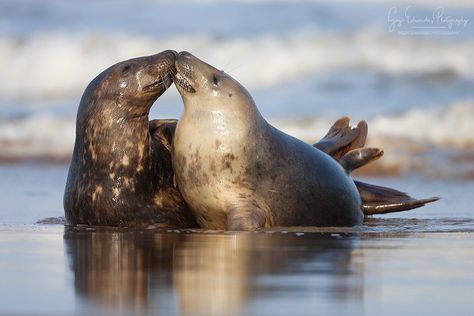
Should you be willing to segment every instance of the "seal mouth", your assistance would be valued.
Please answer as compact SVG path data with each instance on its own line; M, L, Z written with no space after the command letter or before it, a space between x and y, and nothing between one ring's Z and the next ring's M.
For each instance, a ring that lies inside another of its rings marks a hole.
M173 79L174 82L177 87L189 93L193 93L196 92L196 91L187 78L178 72L177 72Z
M162 76L160 74L160 76L157 80L150 84L143 87L143 91L148 92L152 92L160 88L164 87L166 91L172 84L173 82L173 78L174 74L171 72L167 73Z

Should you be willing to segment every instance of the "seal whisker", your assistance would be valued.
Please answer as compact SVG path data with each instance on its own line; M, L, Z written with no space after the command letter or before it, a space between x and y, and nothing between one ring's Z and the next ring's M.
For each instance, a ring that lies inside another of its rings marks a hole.
M184 90L191 93L194 93L195 91L192 85L178 72L174 77L175 80L174 81L176 86L183 89Z

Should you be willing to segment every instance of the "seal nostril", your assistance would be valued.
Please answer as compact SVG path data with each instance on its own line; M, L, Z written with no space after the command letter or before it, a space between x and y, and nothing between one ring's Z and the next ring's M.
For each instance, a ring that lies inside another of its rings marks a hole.
M173 56L175 60L178 56L179 55L177 51L173 50L168 50L169 53L173 55Z
M191 54L189 52L185 51L181 51L178 55L178 58L189 58Z

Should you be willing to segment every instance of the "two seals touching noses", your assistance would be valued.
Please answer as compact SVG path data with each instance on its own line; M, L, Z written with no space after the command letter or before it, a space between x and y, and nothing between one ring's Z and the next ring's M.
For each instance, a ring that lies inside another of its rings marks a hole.
M250 229L279 225L305 225L328 226L361 224L364 215L401 211L421 206L436 199L416 200L401 192L352 180L349 176L349 172L381 156L383 151L372 148L363 148L367 134L367 124L362 120L355 129L349 126L349 118L345 117L335 123L324 138L312 147L271 127L259 113L250 95L237 81L189 54L166 51L155 55L132 59L111 66L96 77L84 91L77 114L76 139L64 196L64 206L67 223L71 225L184 228L197 227L223 229ZM148 120L150 107L174 81L183 98L185 110L174 140L177 120ZM173 166L176 170L176 181Z
M172 77L175 72L175 61L177 53L173 51L165 51L156 55L132 59L114 65L99 74L87 87L82 97L77 115L75 145L69 171L64 198L64 206L67 223L73 225L79 224L109 226L144 226L155 225L159 227L196 227L195 221L173 180L170 151L176 120L159 120L149 121L148 114L153 103L172 83Z
M97 226L158 227L181 228L198 227L194 217L187 206L175 183L171 160L171 145L177 120L148 120L148 114L151 106L172 83L177 53L173 51L166 51L156 55L128 60L111 66L96 77L88 86L84 92L77 114L75 146L70 166L64 197L64 206L67 223L71 225L83 224ZM340 123L336 123L338 133L330 133L318 144L327 151L337 151L350 145L359 135L359 129L350 129L345 121L342 128Z
M385 213L415 208L437 199L416 200L401 192L392 189L352 181L349 172L381 156L384 152L375 148L360 148L365 144L366 126L360 126L365 132L349 146L340 146L334 150L330 140L345 130L345 120L335 124L323 141L313 147L271 126L261 115L248 91L230 76L186 52L181 52L176 61L177 75L173 78L183 100L185 108L176 128L172 149L172 161L178 186L200 227L214 229L249 230L274 226L350 226L362 224L365 214ZM315 147L327 150L335 159Z

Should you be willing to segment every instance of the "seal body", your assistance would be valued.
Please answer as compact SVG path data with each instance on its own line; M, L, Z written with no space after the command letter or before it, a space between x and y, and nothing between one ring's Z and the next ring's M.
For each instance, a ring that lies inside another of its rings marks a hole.
M217 229L245 230L273 226L351 226L361 224L363 220L360 197L354 182L337 161L321 151L271 126L260 114L252 98L245 88L228 75L205 63L188 53L183 52L177 57L175 83L184 101L185 109L177 127L172 149L172 157L177 183L186 201L202 227Z
M153 103L172 83L176 51L166 51L156 55L132 59L112 66L101 73L87 87L82 97L78 111L76 126L76 139L64 196L64 207L67 222L72 225L79 224L113 226L143 226L154 225L168 227L194 227L196 224L179 191L174 184L170 152L171 141L176 123L172 120L159 120L149 122L148 113Z

